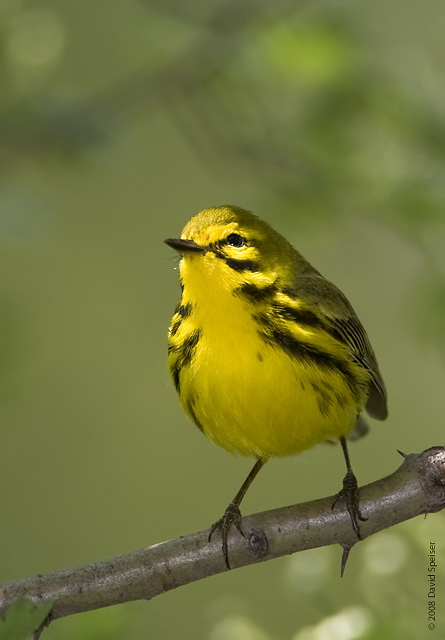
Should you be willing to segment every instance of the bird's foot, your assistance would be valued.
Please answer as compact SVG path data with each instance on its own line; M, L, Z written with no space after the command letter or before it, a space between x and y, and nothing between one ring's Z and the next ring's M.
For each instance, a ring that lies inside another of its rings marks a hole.
M339 498L345 497L346 501L346 506L351 519L351 523L358 538L362 540L358 521L365 521L368 519L362 515L359 504L359 490L357 480L355 475L352 471L348 471L343 480L343 487L335 497L332 506L333 510Z
M241 527L241 513L239 508L235 503L230 503L226 509L224 515L216 522L211 527L208 540L210 541L214 532L217 530L221 530L222 542L222 551L226 566L230 569L228 554L228 534L233 524L240 534L245 537Z

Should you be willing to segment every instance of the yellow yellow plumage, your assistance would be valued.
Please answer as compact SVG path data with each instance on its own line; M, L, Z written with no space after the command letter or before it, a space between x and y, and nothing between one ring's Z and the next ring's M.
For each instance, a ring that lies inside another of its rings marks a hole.
M344 441L365 407L372 416L382 419L386 417L386 393L373 351L362 325L344 295L308 263L287 240L250 212L230 205L201 211L185 227L180 238L165 241L181 253L180 274L183 294L169 330L169 365L182 405L205 435L229 451L253 456L263 463L270 457L292 455L327 440Z

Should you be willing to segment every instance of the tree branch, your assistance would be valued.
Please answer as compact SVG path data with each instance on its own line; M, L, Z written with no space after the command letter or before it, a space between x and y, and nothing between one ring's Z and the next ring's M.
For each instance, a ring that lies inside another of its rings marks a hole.
M109 560L50 574L15 581L0 585L0 616L12 602L19 597L30 598L36 605L49 598L55 601L47 623L55 619L81 612L140 599L150 599L165 592L226 570L218 537L208 543L208 529ZM343 502L332 509L333 497L326 498L244 517L242 521L245 539L235 531L231 533L229 543L231 565L235 568L304 550L339 543L347 552L357 541ZM365 538L379 531L421 514L437 512L445 507L445 447L433 447L420 454L405 455L402 465L392 474L360 489L362 511L368 518L361 526L362 537Z

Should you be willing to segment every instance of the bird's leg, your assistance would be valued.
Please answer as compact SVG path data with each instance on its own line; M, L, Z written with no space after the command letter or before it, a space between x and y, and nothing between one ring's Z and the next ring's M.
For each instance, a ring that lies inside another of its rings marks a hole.
M241 518L240 505L249 487L264 464L266 460L258 459L238 492L226 509L224 515L216 522L212 525L208 539L210 541L213 534L217 529L221 531L222 539L222 550L227 568L230 569L228 554L228 532L233 524L240 534L244 536L241 526Z
M353 528L358 538L361 539L361 537L358 520L364 521L368 519L362 515L359 504L359 491L356 477L352 470L346 440L344 437L340 437L340 441L344 455L347 469L347 472L343 480L343 487L340 492L336 495L332 507L333 509L339 498L345 496L347 509L350 516Z

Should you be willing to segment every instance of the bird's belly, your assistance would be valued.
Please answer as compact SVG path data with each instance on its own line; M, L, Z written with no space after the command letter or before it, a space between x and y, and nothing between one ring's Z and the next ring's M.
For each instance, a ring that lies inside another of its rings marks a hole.
M266 459L273 456L293 455L316 444L348 434L353 426L362 407L357 405L357 400L339 371L331 368L323 368L291 358L279 348L266 344L257 334L246 336L246 341L237 348L236 343L229 340L219 344L202 337L202 342L189 367L186 375L181 377L181 400L185 409L206 435L219 445L230 451Z

